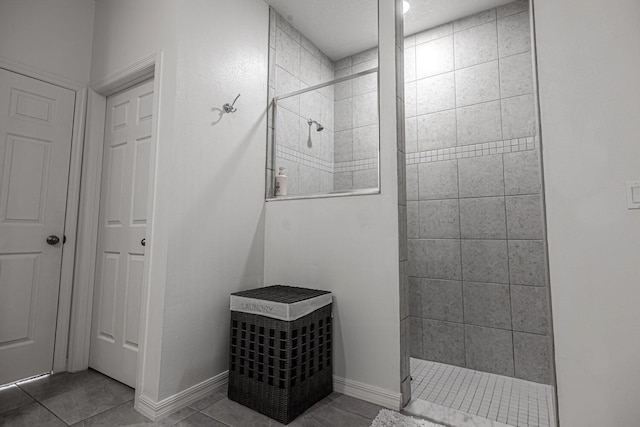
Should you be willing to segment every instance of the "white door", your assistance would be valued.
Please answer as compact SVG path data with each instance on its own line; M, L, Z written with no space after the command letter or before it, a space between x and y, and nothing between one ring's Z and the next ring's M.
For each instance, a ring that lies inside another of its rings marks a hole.
M153 81L148 81L108 98L107 103L98 238L98 249L95 281L89 366L130 386L135 388L138 350L140 295L143 276L144 256L147 216L147 201L149 178L149 158L151 146L151 127L153 103Z
M16 380L51 371L52 367L56 325L66 202L75 98L74 92L8 71L0 68L0 385ZM47 236L55 236L59 242L53 238L47 243Z

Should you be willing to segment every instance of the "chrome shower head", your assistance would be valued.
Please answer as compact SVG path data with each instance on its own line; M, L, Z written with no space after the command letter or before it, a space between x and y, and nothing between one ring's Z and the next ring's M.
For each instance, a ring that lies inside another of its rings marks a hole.
M323 130L324 128L324 126L316 121L312 119L308 119L308 124L310 128L312 124L315 124L316 126L316 131L319 132Z

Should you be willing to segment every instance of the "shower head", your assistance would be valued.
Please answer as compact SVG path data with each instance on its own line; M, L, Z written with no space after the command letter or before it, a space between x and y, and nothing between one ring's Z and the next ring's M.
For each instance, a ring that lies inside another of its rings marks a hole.
M310 128L315 122L316 127L316 131L319 132L323 130L324 128L324 126L316 121L312 119L308 119L308 124Z

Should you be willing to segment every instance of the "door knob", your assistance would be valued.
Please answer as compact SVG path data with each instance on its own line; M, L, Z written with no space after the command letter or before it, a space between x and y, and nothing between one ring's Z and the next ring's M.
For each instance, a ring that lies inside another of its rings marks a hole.
M58 236L54 235L51 235L46 238L46 243L50 245L55 245L59 243L60 242L60 238Z
M146 238L143 238L140 243L141 243L142 246L146 246Z

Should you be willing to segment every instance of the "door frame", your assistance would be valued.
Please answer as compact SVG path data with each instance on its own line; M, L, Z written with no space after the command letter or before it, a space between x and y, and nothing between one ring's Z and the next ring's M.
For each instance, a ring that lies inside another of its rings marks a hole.
M19 63L0 57L0 68L75 92L75 98L68 184L66 198L66 210L64 226L64 234L67 240L62 249L62 254L57 316L52 371L59 372L67 370L67 348L69 337L72 305L71 304L74 285L74 257L77 245L78 217L77 213L79 208L83 153L86 111L87 89L86 85Z
M152 127L152 143L149 162L149 186L147 210L147 231L152 230L156 175L158 129L160 105L160 86L162 71L162 51L158 51L90 85L88 93L85 146L83 159L82 184L78 216L78 237L74 276L73 302L71 312L67 370L73 372L88 369L96 262L99 213L107 97L151 78L154 79L154 93ZM136 399L142 389L145 348L148 344L146 337L150 325L147 317L149 294L149 261L152 256L153 241L147 246L143 270L141 297L138 357L136 384Z

